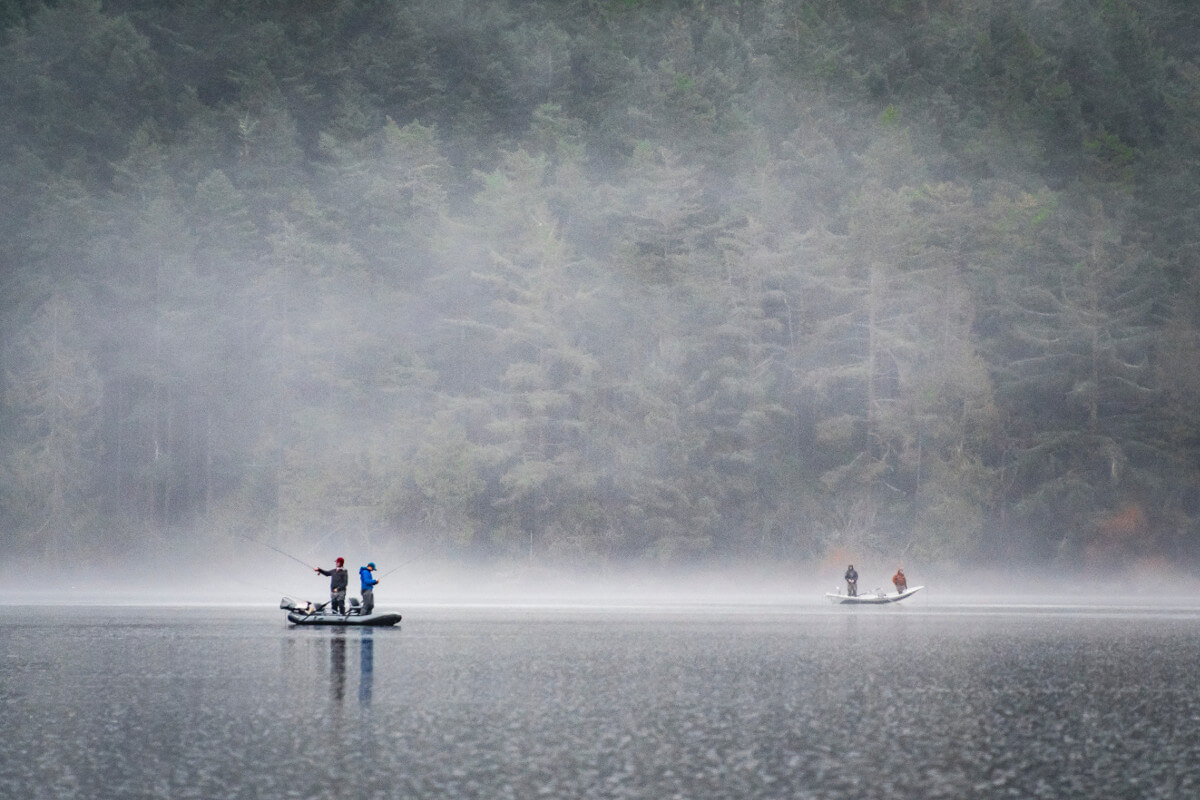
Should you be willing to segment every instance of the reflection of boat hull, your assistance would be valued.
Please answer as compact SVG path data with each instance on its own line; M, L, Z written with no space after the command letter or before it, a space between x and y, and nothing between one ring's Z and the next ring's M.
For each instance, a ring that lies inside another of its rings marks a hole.
M904 592L892 595L880 593L852 596L828 592L825 596L835 603L855 605L876 605L893 603L908 598L925 587L917 586L908 589Z
M326 613L320 612L308 614L297 611L291 611L287 616L288 622L297 625L336 626L391 626L400 622L402 617L400 613L374 613L366 615Z

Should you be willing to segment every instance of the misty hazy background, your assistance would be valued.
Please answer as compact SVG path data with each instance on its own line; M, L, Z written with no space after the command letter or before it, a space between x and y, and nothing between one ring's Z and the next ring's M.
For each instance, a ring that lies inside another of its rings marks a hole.
M0 551L10 593L53 573L72 585L112 575L129 590L153 579L185 586L190 575L228 573L247 592L321 583L260 542L324 567L337 555L433 575L459 567L497 582L555 574L605 579L673 573L792 576L830 590L852 560L872 589L903 562L913 581L987 567L1154 580L1193 569L1200 554L1200 63L1200 7L1189 0L672 2L668 0L123 2L9 0L0 10Z

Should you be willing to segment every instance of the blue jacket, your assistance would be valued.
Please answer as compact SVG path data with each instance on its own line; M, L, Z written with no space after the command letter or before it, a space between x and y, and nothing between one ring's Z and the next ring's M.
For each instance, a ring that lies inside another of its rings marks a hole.
M374 578L372 576L372 571L364 566L360 568L360 577L363 591L371 590L379 582Z

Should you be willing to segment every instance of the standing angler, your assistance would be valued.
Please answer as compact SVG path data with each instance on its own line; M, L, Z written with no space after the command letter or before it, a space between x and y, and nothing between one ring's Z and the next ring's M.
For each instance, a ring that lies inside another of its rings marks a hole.
M374 562L370 562L365 566L360 568L362 604L360 613L364 615L372 613L374 604L373 591L374 586L380 582L372 576L372 572L377 568Z
M348 586L348 572L344 567L344 561L343 557L337 557L334 568L330 570L325 570L318 567L314 569L319 574L331 577L330 591L332 608L334 612L344 614L346 613L345 603Z
M857 588L858 574L853 565L849 565L844 577L847 584L847 595L852 597L857 596Z

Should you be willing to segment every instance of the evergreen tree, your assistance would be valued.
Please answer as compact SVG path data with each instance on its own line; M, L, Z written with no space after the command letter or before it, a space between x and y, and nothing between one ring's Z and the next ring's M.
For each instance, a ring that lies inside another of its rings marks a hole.
M96 468L95 442L102 382L80 336L74 304L64 295L55 294L40 306L8 346L5 403L13 410L17 424L6 435L4 470L13 482L6 493L4 514L16 522L16 536L9 543L25 553L57 560L69 554L102 552L103 543L90 541L97 521L94 504Z

